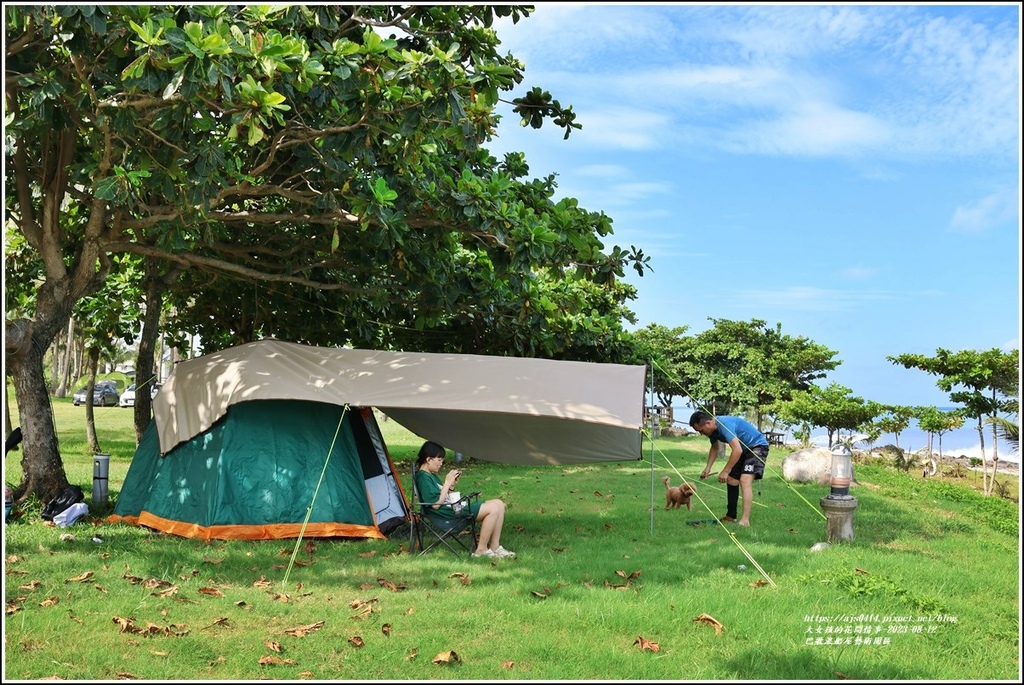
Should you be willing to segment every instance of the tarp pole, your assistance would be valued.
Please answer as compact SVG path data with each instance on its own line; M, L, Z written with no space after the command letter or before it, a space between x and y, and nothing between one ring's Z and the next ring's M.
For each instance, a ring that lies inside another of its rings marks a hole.
M650 492L650 504L649 508L650 516L650 532L652 536L654 535L655 469L654 461L655 457L654 432L650 428L650 418L644 411L646 421L645 430L647 430L651 441L650 466L651 471ZM654 369L653 358L648 367L650 375L648 402L647 406L653 409L654 394L653 381Z

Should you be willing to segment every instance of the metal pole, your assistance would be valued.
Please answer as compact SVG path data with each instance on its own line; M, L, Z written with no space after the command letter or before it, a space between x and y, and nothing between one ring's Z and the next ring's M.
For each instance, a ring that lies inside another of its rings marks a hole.
M653 537L654 534L654 513L655 474L654 461L655 455L653 430L650 433L651 444L650 465L651 472L650 511L650 532ZM653 385L654 365L652 359L649 367L650 371L650 376L648 402L647 406L653 409L653 402L654 394ZM645 424L650 425L650 420L645 410Z

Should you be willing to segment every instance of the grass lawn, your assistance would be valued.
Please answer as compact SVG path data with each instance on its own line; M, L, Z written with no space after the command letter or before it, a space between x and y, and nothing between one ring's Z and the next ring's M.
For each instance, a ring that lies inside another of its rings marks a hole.
M922 478L881 466L857 466L855 540L816 552L810 548L827 534L819 501L828 488L784 483L780 475L785 448L772 448L767 475L756 489L751 529L701 522L724 514L725 485L696 480L706 457L707 440L694 436L645 442L642 461L519 468L474 459L464 464L463 485L508 503L503 545L519 554L515 560L461 559L441 549L422 556L407 554L407 541L313 539L253 542L195 541L101 521L110 508L94 507L95 517L64 530L42 524L35 504L5 528L4 680L258 680L982 680L1020 681L1020 512L1015 501L983 497L965 483ZM84 444L84 409L62 399L53 403L68 478L91 494L92 460ZM130 409L96 409L101 448L111 454L109 495L115 499L134 450ZM391 420L380 423L408 493L409 463L422 441ZM663 475L697 482L692 510L665 510ZM4 462L7 482L18 482L20 451Z

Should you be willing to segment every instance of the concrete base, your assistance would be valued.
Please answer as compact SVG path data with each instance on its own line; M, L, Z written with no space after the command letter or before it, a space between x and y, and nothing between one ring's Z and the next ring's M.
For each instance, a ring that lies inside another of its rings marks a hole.
M827 520L827 538L829 542L852 542L854 537L853 518L854 513L859 503L855 497L839 498L825 497L820 500L820 505L825 513Z

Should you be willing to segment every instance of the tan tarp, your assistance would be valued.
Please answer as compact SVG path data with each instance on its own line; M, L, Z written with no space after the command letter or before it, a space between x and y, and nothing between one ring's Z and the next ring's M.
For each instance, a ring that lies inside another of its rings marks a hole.
M209 429L233 404L253 400L293 398L358 407L376 407L414 433L470 457L509 464L553 464L640 459L645 367L639 366L461 354L391 352L317 347L266 339L180 362L153 401L161 454Z

